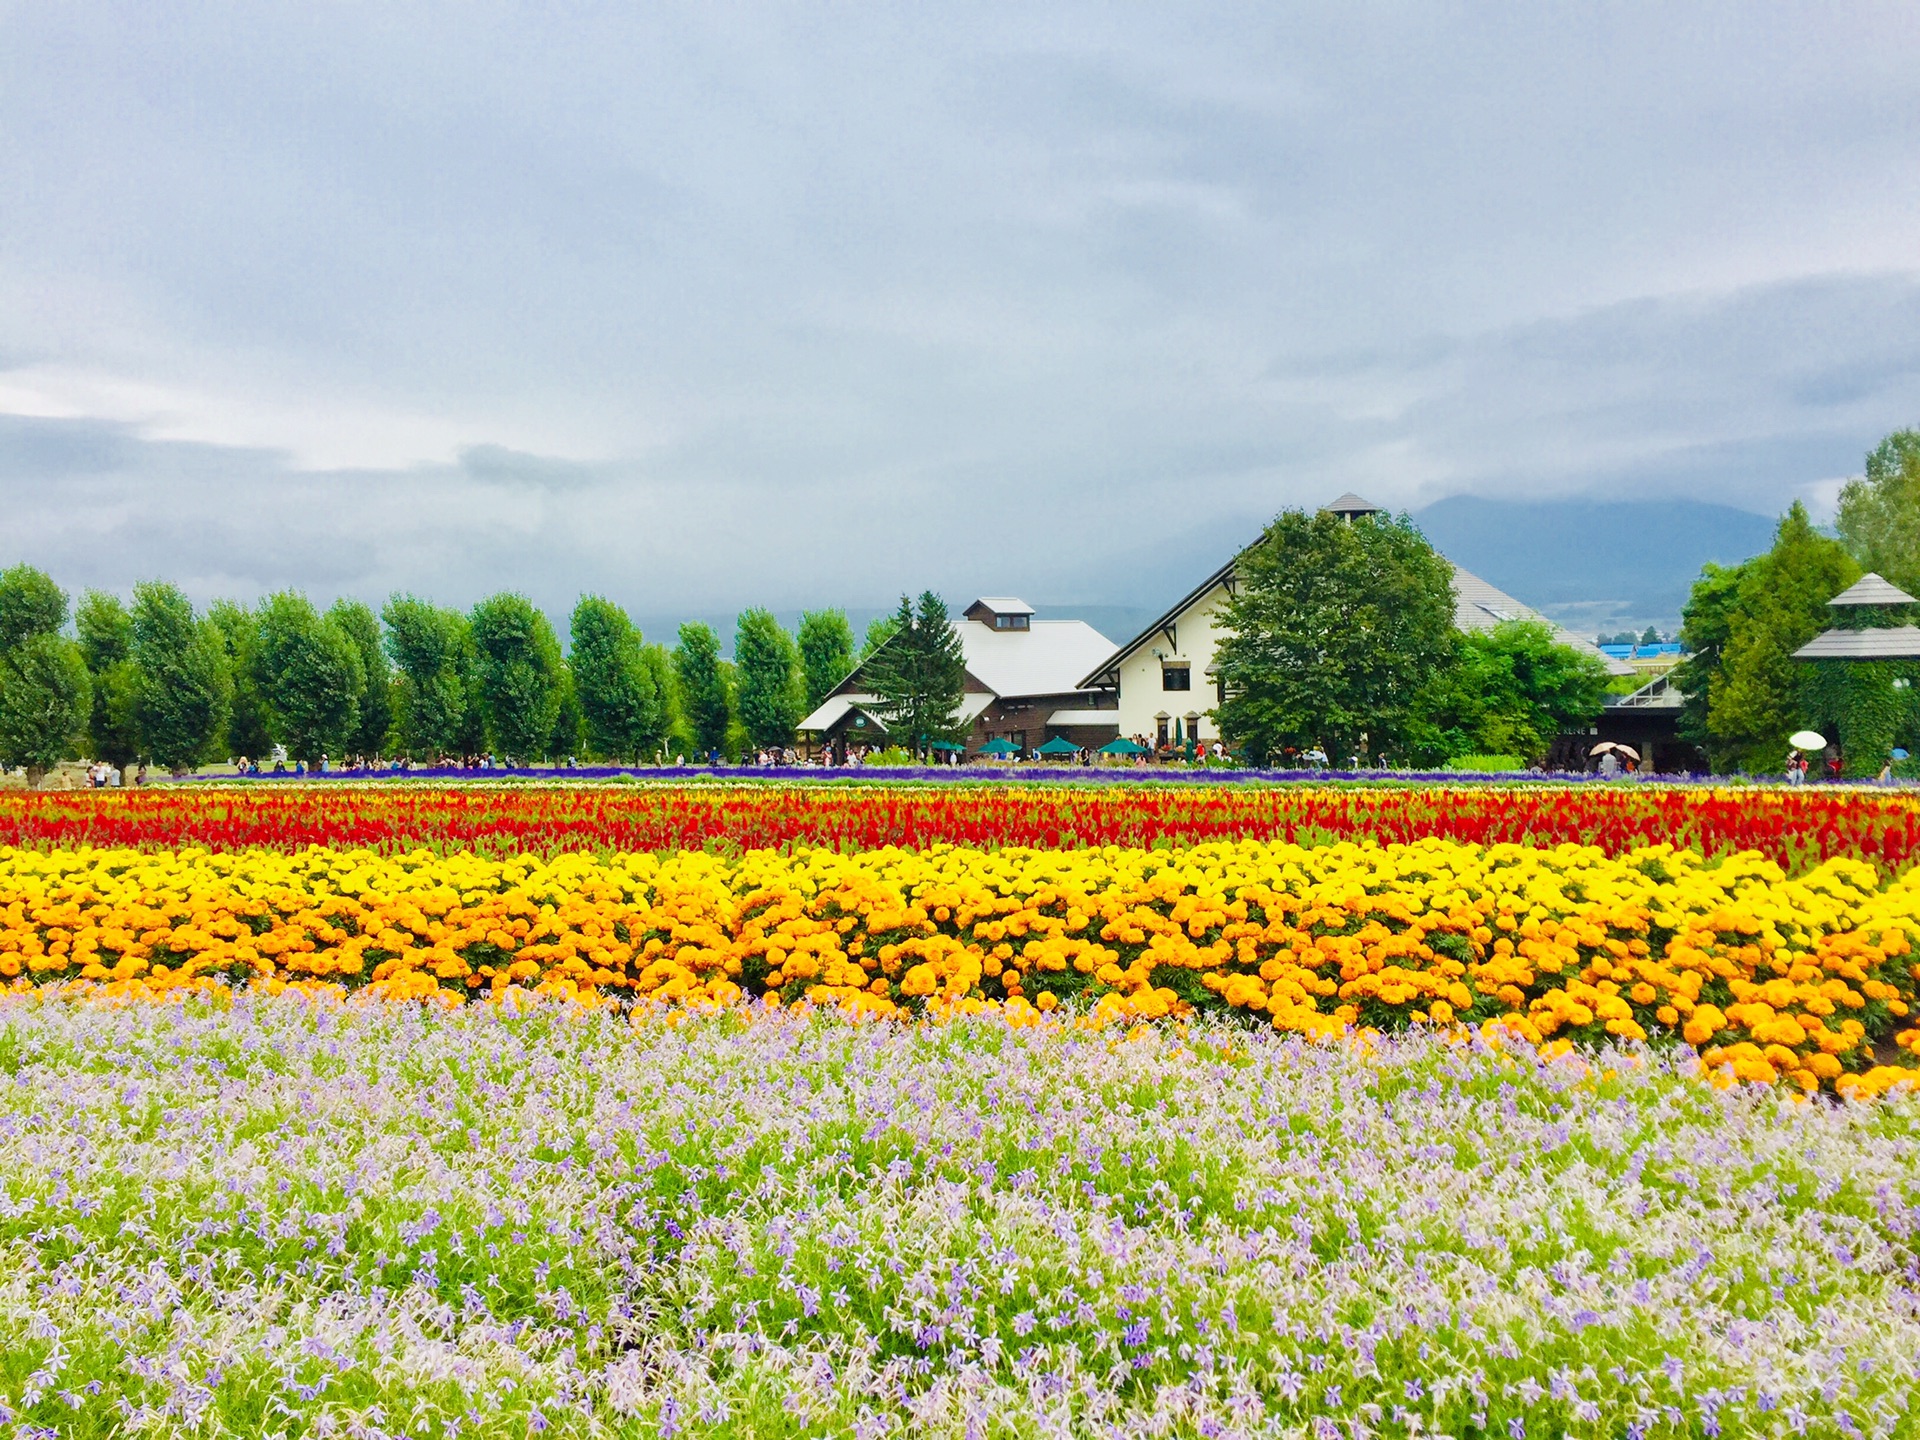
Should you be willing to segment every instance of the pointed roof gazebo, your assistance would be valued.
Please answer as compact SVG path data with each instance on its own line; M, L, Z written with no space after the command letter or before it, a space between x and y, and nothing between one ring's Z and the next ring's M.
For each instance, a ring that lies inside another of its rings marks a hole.
M1350 523L1359 516L1385 513L1382 508L1349 491L1322 508L1325 512L1337 515L1345 519Z
M1794 653L1795 660L1850 660L1863 661L1920 659L1920 627L1913 624L1873 626L1862 623L1871 609L1889 610L1920 604L1915 598L1871 571L1827 603L1852 623L1823 632Z

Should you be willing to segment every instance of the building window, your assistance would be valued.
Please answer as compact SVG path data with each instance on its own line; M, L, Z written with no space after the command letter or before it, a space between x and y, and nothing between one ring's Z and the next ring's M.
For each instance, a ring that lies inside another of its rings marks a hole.
M1175 664L1163 664L1163 691L1191 691L1191 672L1190 665L1185 663Z

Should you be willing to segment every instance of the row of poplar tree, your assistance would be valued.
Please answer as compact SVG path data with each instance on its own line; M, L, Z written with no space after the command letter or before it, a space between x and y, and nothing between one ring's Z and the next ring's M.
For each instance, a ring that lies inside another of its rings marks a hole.
M323 612L295 590L276 593L249 607L221 600L199 611L174 584L135 585L130 605L114 594L89 590L74 607L51 577L22 564L0 573L0 767L42 770L63 759L84 756L124 766L141 760L178 772L231 756L265 757L280 745L294 761L405 754L420 762L485 753L526 763L580 756L622 763L667 756L729 756L792 744L798 722L912 613L903 599L898 615L875 620L858 646L844 611L808 612L791 634L764 608L739 615L731 661L710 625L682 624L673 647L648 642L620 606L601 596L584 596L572 610L565 649L548 617L523 595L498 593L464 612L397 594L377 612L363 602L341 599Z

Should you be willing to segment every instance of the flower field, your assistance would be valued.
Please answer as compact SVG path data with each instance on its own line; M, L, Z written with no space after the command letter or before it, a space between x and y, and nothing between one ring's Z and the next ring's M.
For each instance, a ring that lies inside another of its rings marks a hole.
M1067 1002L1089 1024L1159 1020L1210 1011L1276 1030L1329 1037L1351 1030L1485 1025L1529 1042L1666 1039L1693 1045L1720 1077L1869 1095L1920 1074L1875 1058L1920 1059L1920 1029L1907 1028L1920 974L1920 873L1888 880L1862 861L1832 860L1797 878L1752 854L1712 863L1662 845L1613 858L1592 847L1478 846L1433 838L1401 847L1237 841L1175 849L830 851L488 857L311 849L294 854L77 849L0 851L0 983L148 997L248 985L443 1003L534 995L641 1007L813 1004L865 1017L949 1016L993 1007L1033 1019Z
M247 994L224 1006L0 1003L0 1431L21 1436L1299 1436L1906 1436L1917 1428L1920 1100L1808 1106L1783 1091L1699 1085L1684 1053L1603 1052L1590 1064L1421 1035L1336 1047L1201 1025L1127 1035L982 1018L936 1027L843 1024L827 1016L717 1016L638 1026L611 1009L362 1006Z
M942 844L1055 848L1264 839L1313 844L1346 838L1402 844L1434 836L1479 845L1594 845L1611 855L1663 843L1713 856L1752 850L1797 873L1832 858L1866 859L1889 873L1904 870L1920 851L1920 796L1904 791L1643 785L1522 786L1167 784L989 784L807 783L512 785L414 785L391 781L366 784L159 787L148 791L0 792L0 843L44 849L74 846L298 850L311 845L392 852L467 849L499 856L804 845L861 849Z

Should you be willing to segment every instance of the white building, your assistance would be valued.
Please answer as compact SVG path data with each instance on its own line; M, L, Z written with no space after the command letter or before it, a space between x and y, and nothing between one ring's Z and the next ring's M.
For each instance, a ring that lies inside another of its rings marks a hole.
M1112 695L1114 733L1160 743L1177 737L1208 742L1219 736L1218 725L1207 712L1220 703L1220 686L1213 662L1219 639L1218 614L1237 584L1238 554L1078 681L1079 687ZM1559 641L1603 659L1612 675L1632 674L1631 667L1603 655L1593 643L1571 633L1452 561L1456 625L1463 631L1487 630L1505 619L1528 619L1548 624ZM1350 492L1324 508L1349 520L1382 511Z
M959 716L970 727L965 748L975 752L996 738L1024 751L1058 735L1082 744L1100 745L1115 736L1111 693L1080 688L1078 678L1112 650L1112 641L1084 622L1036 620L1032 606L1015 597L984 597L972 603L953 625L965 659L966 680ZM871 709L876 698L863 687L861 670L856 670L799 725L843 757L846 745L879 745L888 742L884 725Z

